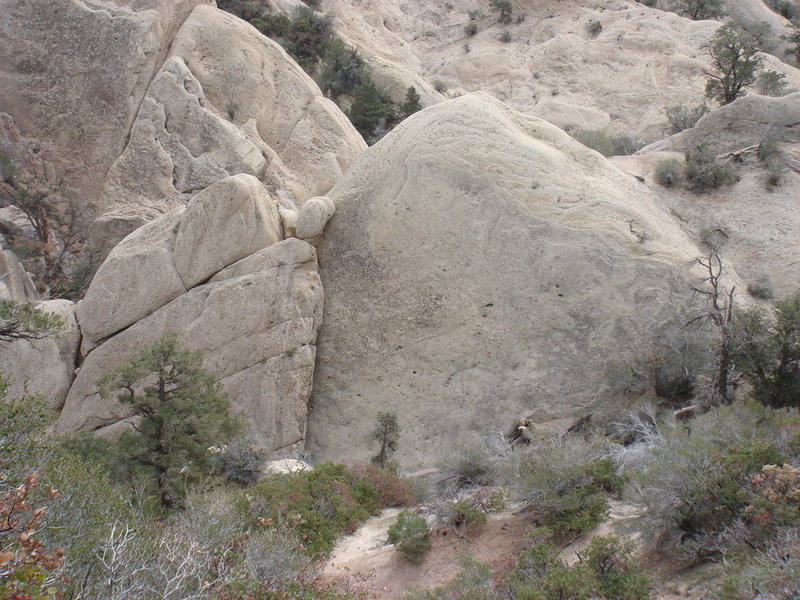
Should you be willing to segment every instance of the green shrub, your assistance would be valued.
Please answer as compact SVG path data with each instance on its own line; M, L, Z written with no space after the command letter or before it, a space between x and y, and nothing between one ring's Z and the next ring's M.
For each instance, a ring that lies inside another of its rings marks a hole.
M582 555L582 561L570 566L564 564L560 558L558 549L549 542L538 543L521 555L511 585L514 598L521 600L560 600L564 599L587 600L598 598L607 598L617 600L648 600L650 584L643 571L634 564L632 558L632 543L616 538L594 537Z
M498 40L502 42L503 43L510 43L512 40L512 36L510 32L506 30L502 32L498 38Z
M752 397L766 405L777 407L800 407L800 346L796 343L800 332L800 291L791 296L775 303L774 307L767 312L757 309L739 312L734 321L734 330L736 338L734 359L738 369L748 377L752 390Z
M782 464L787 450L786 433L797 427L797 417L750 402L715 408L693 419L689 427L668 418L652 424L649 431L643 428L644 439L628 468L632 475L632 484L628 490L632 498L645 506L645 518L660 535L668 550L681 557L694 561L716 555L735 542L726 538L737 525L745 526L745 535L753 535L747 510L754 498L751 484L753 477L762 472L763 465Z
M769 300L773 298L773 292L771 286L767 285L769 284L752 283L747 285L747 293L752 296L760 299Z
M384 98L373 82L371 78L367 78L353 90L353 101L348 116L353 124L368 144L374 144L388 131L396 120L396 110L394 104L389 100Z
M702 117L709 112L709 108L704 102L693 107L682 104L671 106L666 109L666 115L670 124L670 133L675 134L685 130L693 128Z
M666 187L671 187L681 183L682 177L683 165L675 158L662 160L658 163L655 170L654 178L657 183Z
M457 528L469 528L473 526L478 526L486 523L487 519L487 515L485 511L468 500L462 499L452 505L452 525Z
M335 38L329 43L325 52L319 78L321 90L335 99L342 95L351 93L357 86L364 82L368 77L365 71L365 63L355 48L349 48L340 38Z
M468 553L457 556L460 570L450 583L431 590L415 590L405 596L405 600L498 600L511 598L510 594L502 594L493 580L492 571L489 566L474 559Z
M478 28L477 23L471 21L465 25L464 29L464 33L469 37L473 36L478 32Z
M632 134L624 134L613 136L602 130L578 130L571 134L573 138L589 148L597 151L605 156L628 155L635 153L643 146L643 142L636 136Z
M257 522L275 527L287 527L295 531L306 552L312 555L325 554L332 549L338 536L355 531L360 523L379 511L380 504L375 487L341 465L324 462L311 471L270 476L245 491L242 497Z
M313 74L319 61L325 54L328 45L333 39L332 19L328 16L319 14L307 6L299 6L291 19L284 14L266 15L260 18L252 18L251 23L265 35L276 39L307 73Z
M789 0L767 0L767 5L774 11L781 15L788 20L792 20L797 14L796 6Z
M692 190L699 193L718 187L734 180L734 176L724 164L719 163L709 147L704 143L700 143L690 150L686 151L685 155L687 168L686 176Z
M603 26L598 20L592 19L587 22L587 32L591 35L595 37L601 33Z
M400 120L404 119L421 110L422 108L420 96L414 86L410 86L407 90L403 101L398 109Z
M473 486L484 486L491 485L495 480L495 469L489 449L484 445L477 442L457 442L447 451L437 464L440 471L440 482L451 482L458 488L465 488Z
M430 535L425 518L412 512L405 508L398 516L396 521L388 529L388 539L389 543L396 545L406 558L414 562L420 562L431 546Z
M214 466L216 471L226 482L244 487L254 484L259 479L264 459L263 455L253 448L251 444L245 439L236 439L228 444L220 447L215 456Z
M416 498L408 481L391 472L374 465L348 465L347 469L361 479L371 484L376 490L380 504L386 507L413 506L416 502Z
M696 20L714 19L721 18L725 13L722 2L722 0L667 0L665 7L666 9L691 19Z
M601 445L570 438L563 440L551 440L541 445L531 445L524 450L511 455L505 468L505 476L508 484L517 494L538 516L540 522L560 534L578 534L594 527L605 518L608 506L606 494L620 492L624 481L616 472L616 466L611 458L602 455L608 451Z

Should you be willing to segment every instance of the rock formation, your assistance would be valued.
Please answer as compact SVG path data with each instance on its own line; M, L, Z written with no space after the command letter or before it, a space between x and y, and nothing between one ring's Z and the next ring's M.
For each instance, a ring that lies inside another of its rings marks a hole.
M11 384L7 391L7 396L12 398L27 394L38 395L50 409L57 411L62 408L73 379L81 339L80 332L75 316L75 304L68 300L48 300L37 303L36 307L43 311L57 314L63 318L64 324L61 329L50 336L37 340L16 340L7 344L0 352L0 373L8 374L11 378Z
M35 302L39 297L34 284L30 276L14 253L8 249L2 249L0 252L0 300L11 300L19 302Z
M662 138L667 125L664 108L678 104L699 104L703 99L708 59L703 47L722 23L714 21L694 21L629 0L564 0L545 2L512 2L514 22L502 26L487 2L467 0L441 3L414 1L404 3L367 0L356 5L348 0L328 0L325 9L336 17L336 31L356 45L371 67L374 78L400 102L407 86L414 85L422 92L424 106L436 102L436 92L426 92L435 84L445 98L479 90L488 92L521 112L539 116L565 130L598 129L635 133L648 141ZM750 23L766 14L785 27L789 23L767 9L760 0L730 0ZM800 88L800 74L777 59L768 56L767 67L786 74L789 88ZM478 32L470 37L464 29L469 22L475 24ZM600 31L589 31L591 21L599 23ZM504 30L511 36L507 43L499 39Z
M675 313L688 297L689 261L700 253L645 186L545 121L522 115L484 94L474 94L433 106L411 117L363 155L330 194L338 209L319 245L321 273L326 295L324 323L320 335L308 444L317 459L366 458L370 453L370 435L378 410L396 410L403 433L397 459L405 466L425 464L455 440L507 430L519 416L533 414L537 422L567 416L592 404L602 394L608 352L635 351L635 341L666 314Z
M704 142L732 171L739 181L702 195L678 189L667 190L653 182L651 187L699 241L710 238L720 245L722 254L729 266L733 266L746 284L738 291L744 299L747 285L769 289L777 299L800 289L800 261L796 251L800 244L800 212L796 209L800 187L800 92L781 97L746 96L703 117L696 126L646 147L635 156L614 158L615 162L634 173L652 175L659 161L669 158L683 159L684 152ZM769 185L770 168L779 174L779 185ZM765 144L759 159L759 146Z
M297 209L307 198L324 194L366 145L335 104L321 96L319 88L277 44L258 33L253 27L217 9L207 0L145 0L136 4L103 0L88 5L81 1L10 0L0 16L0 65L0 149L11 128L35 142L41 157L61 177L61 192L84 208L94 246L108 250L131 231L160 214L181 205L216 180L240 173L253 174L272 190L284 190L283 198Z
M193 198L185 209L178 209L155 220L126 237L109 255L77 309L79 323L88 340L83 346L88 353L69 392L58 426L61 431L103 430L112 435L131 413L114 399L98 395L97 379L134 357L145 346L155 342L166 332L177 332L181 346L204 353L204 367L219 378L232 403L232 411L241 416L252 442L268 453L278 453L281 457L296 455L303 449L307 403L310 395L315 356L315 342L322 315L322 289L318 278L314 246L295 238L283 239L276 203L253 176L241 174L218 181Z

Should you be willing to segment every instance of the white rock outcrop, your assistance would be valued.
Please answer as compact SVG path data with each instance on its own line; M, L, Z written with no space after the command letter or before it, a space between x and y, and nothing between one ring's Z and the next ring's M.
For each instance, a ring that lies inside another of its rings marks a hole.
M374 450L370 436L378 410L396 410L403 433L397 456L402 465L412 468L440 455L455 439L507 430L524 414L539 422L573 415L602 397L609 353L634 352L640 336L686 302L692 277L687 264L700 253L646 186L543 120L524 116L485 94L473 94L433 106L413 116L368 150L330 194L338 208L318 247L326 296L325 319L320 338L307 445L317 459L367 458Z
M0 15L0 65L0 148L13 142L11 134L26 137L37 150L36 161L59 181L59 193L73 201L89 227L93 246L107 251L137 227L183 204L215 181L241 173L251 174L272 190L285 190L298 208L307 198L326 193L366 145L347 118L278 44L260 34L254 27L215 7L211 0L98 0L94 2L35 0L8 0Z
M0 373L11 374L11 384L7 392L8 397L18 397L26 393L40 396L47 406L55 411L61 409L73 379L80 343L80 333L75 316L75 306L73 302L61 299L38 302L36 306L43 311L56 314L62 317L64 324L60 330L54 334L38 340L16 340L3 346L0 355Z
M193 288L109 339L87 355L70 390L57 428L61 431L114 430L116 425L130 416L129 410L112 398L103 398L98 394L97 379L134 357L141 348L156 341L166 332L175 331L183 347L204 352L204 368L219 378L236 414L241 416L253 443L266 452L289 456L301 452L305 431L306 410L314 366L316 334L322 318L322 290L318 275L314 248L305 242L294 239L281 242L252 255L216 274L213 281Z
M96 343L139 320L234 262L275 243L282 238L277 206L257 179L249 175L241 174L218 181L193 198L185 209L179 208L135 231L114 248L96 274L84 298L78 305L77 314L86 343Z

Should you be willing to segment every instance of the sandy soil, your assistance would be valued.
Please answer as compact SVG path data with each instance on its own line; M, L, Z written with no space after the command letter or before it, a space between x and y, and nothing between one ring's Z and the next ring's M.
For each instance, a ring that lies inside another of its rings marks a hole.
M458 555L469 551L477 560L496 566L508 563L526 547L526 533L532 525L531 514L508 511L490 515L487 524L461 538L451 529L433 530L433 545L421 564L412 564L386 542L388 528L395 519L400 509L389 509L366 523L356 532L340 541L330 559L322 568L322 577L342 581L359 590L366 592L369 598L384 600L400 598L409 590L416 587L432 588L450 581L459 572Z

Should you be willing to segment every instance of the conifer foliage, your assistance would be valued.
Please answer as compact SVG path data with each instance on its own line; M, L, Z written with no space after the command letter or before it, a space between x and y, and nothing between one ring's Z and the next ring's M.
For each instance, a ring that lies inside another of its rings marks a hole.
M107 396L116 391L119 402L133 407L133 413L138 418L133 431L127 433L120 439L119 448L130 464L133 476L141 477L147 482L164 507L179 507L186 488L211 472L213 456L209 449L229 441L237 429L237 424L228 414L229 403L215 378L201 368L202 354L179 348L176 334L165 335L153 345L145 347L133 360L121 366L98 382L102 395Z

